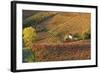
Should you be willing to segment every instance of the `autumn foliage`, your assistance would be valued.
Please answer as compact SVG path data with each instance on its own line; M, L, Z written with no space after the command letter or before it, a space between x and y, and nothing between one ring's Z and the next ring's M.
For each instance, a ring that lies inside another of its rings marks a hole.
M23 36L24 46L29 49L32 47L32 44L36 39L37 34L35 29L31 27L28 27L24 28L23 32Z

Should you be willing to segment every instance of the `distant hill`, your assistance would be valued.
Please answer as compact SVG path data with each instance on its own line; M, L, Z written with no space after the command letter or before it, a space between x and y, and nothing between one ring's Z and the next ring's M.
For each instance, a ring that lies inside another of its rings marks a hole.
M61 33L69 33L73 34L77 33L81 34L89 30L90 28L90 14L88 13L58 13L58 14L51 18L43 22L42 24L44 24L48 29L49 30L53 32L56 32L54 31Z
M36 14L37 12L38 11L27 10L23 10L23 20L24 20L32 15Z
M23 19L23 27L31 26L36 27L38 26L36 25L38 25L42 22L48 19L56 14L56 12L51 12L53 13L49 12L36 12L36 11L32 13L34 14L30 16L25 19ZM26 15L22 17L25 18L28 14L29 16L28 12L25 14L22 15ZM25 13L25 12L24 11L24 13Z

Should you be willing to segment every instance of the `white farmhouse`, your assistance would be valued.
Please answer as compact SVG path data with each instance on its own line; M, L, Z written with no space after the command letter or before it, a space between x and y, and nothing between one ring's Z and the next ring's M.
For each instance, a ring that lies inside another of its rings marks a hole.
M73 37L70 33L69 35L65 35L64 37L64 41L68 40L72 40L73 38Z

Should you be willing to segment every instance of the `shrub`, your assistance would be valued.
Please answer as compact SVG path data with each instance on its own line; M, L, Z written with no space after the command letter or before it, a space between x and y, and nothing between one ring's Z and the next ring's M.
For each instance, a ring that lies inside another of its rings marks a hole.
M32 48L32 45L35 40L36 40L37 36L36 30L34 28L30 27L26 27L25 29L24 27L23 34L23 38L24 46L27 48Z
M33 53L31 49L23 48L22 52L23 56L23 62L35 62L36 60L35 53L34 51Z
M82 34L76 34L75 33L74 38L77 38L77 40L81 40L90 39L91 38L91 34L90 31L88 31Z
M43 27L39 26L41 27L36 27L37 31L40 32L47 32L49 30L47 28Z
M82 35L81 35L77 33L73 35L74 39L77 40L75 39L79 40L82 40L83 39Z
M84 39L90 39L91 37L91 35L89 31L87 32L86 32L82 35L84 35Z

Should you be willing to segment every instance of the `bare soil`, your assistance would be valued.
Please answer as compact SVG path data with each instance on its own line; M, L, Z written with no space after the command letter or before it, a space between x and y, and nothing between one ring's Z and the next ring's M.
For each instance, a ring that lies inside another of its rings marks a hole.
M79 41L74 41L66 42L59 44L48 44L44 43L38 44L33 44L33 49L31 50L35 51L37 61L56 61L71 60L82 60L91 59L91 51L90 44L90 40L81 40Z

